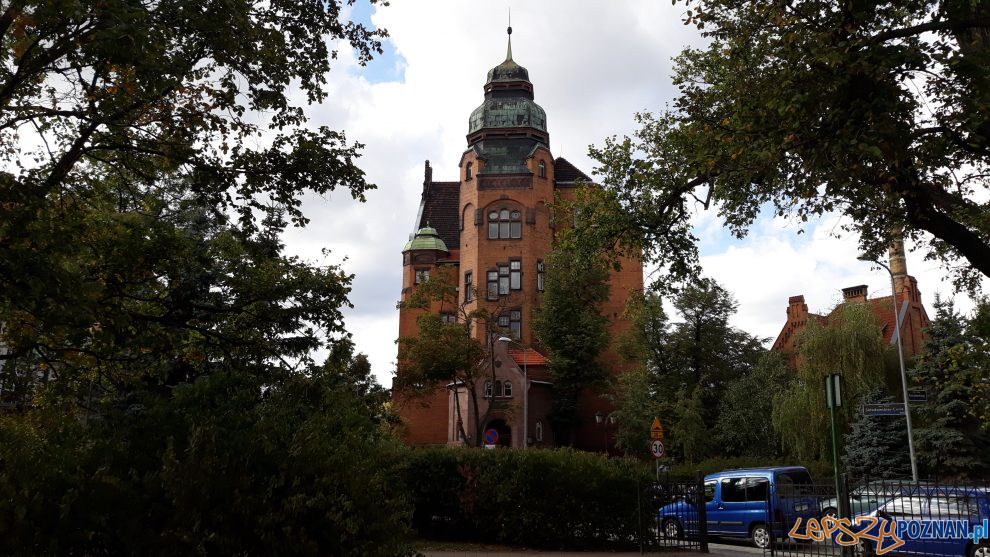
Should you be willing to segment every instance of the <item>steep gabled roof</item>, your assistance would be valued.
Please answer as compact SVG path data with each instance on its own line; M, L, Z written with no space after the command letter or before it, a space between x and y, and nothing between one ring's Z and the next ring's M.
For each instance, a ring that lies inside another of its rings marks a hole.
M431 182L424 188L422 214L417 228L431 227L435 228L439 237L449 249L459 249L459 232L460 226L458 210L460 182Z
M554 162L554 173L556 184L572 184L579 181L591 183L592 179L568 161L562 157L557 157Z

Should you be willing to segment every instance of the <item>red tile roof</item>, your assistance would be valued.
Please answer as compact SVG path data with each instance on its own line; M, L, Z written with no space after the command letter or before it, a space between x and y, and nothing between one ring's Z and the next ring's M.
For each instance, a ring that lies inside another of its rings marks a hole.
M508 352L510 356L516 364L521 366L524 364L528 366L546 366L548 363L548 359L538 352L532 349L522 350L524 349L514 349L510 348Z

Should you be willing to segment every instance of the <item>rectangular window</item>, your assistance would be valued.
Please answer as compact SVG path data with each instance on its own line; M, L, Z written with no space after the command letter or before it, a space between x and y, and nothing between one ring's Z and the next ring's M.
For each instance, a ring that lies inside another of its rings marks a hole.
M424 283L429 280L429 270L422 269L416 270L415 275L415 284L419 284Z
M442 322L448 324L452 323L456 323L456 315L451 313L442 313L441 316Z
M758 478L752 477L746 479L746 501L767 501L769 480L766 478Z
M521 290L521 268L522 264L521 260L512 260L510 263L510 288L513 290Z
M743 502L746 500L745 493L745 478L725 478L721 480L721 494L723 502Z
M521 338L521 310L511 310L510 313L510 328L513 334L513 338Z
M509 329L510 325L510 320L508 315L500 315L498 319L498 324L500 328L505 329Z
M509 238L509 228L510 224L508 220L504 220L499 222L500 229L499 234L501 238Z
M540 292L544 291L544 263L541 261L537 261L537 288Z
M467 303L473 300L473 272L467 272L464 276L465 289L464 292L464 301Z
M497 300L499 293L499 278L498 271L489 271L487 274L487 298L490 300Z
M521 238L521 221L511 221L510 226L511 231L509 236L514 239Z
M499 227L498 221L489 221L488 236L489 239L498 239Z
M498 290L498 295L505 295L509 294L510 278L510 270L508 265L500 264L498 267L498 275L499 279Z

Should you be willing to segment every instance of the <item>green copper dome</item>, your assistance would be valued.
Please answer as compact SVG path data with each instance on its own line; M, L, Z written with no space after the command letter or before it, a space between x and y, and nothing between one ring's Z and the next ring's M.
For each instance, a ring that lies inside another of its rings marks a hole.
M469 134L484 128L502 128L531 127L546 132L546 114L543 108L530 99L523 97L511 97L509 98L489 98L473 111L469 119Z
M420 229L410 241L403 247L403 252L414 250L435 250L447 252L449 251L444 243L439 237L437 230L428 226Z

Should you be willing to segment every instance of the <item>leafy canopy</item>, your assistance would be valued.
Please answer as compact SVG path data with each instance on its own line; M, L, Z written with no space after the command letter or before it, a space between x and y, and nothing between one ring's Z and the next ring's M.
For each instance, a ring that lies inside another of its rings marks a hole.
M607 190L589 200L600 225L595 234L607 233L609 243L618 238L659 264L675 280L697 275L698 256L690 221L697 208L714 209L736 236L742 237L765 209L802 223L833 212L843 215L844 230L858 235L862 251L875 259L885 251L891 230L898 229L920 243L927 257L950 262L961 257L968 265L952 265L958 286L975 287L981 276L990 276L990 198L987 194L990 171L990 32L990 3L961 0L752 2L741 0L686 0L686 23L697 25L709 42L707 48L686 50L676 61L674 80L681 93L670 108L659 113L637 115L640 128L632 137L608 139L603 147L591 149Z

